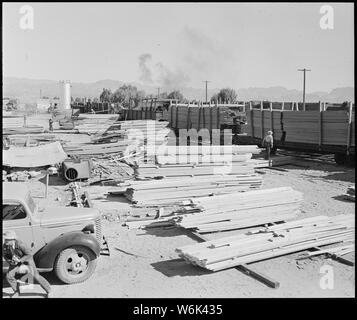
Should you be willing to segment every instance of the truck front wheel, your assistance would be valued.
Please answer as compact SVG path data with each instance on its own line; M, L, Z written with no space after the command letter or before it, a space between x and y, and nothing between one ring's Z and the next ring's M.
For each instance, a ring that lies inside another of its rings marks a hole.
M78 283L82 282L86 280L93 274L96 267L97 262L97 258L94 252L88 248L81 246L72 246L61 251L57 257L55 264L55 272L58 278L63 282L69 284Z

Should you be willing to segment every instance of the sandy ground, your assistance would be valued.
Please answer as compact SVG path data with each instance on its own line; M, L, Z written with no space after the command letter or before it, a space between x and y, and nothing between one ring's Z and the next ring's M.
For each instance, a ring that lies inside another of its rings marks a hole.
M111 257L100 256L95 274L84 283L75 285L62 285L53 274L44 274L53 286L53 297L123 297L140 298L177 297L196 298L227 297L231 298L240 297L354 297L354 268L342 264L333 260L320 257L296 261L297 253L253 264L254 268L264 273L280 283L279 289L272 289L235 269L212 273L185 263L175 252L175 248L197 242L185 231L174 227L143 230L129 230L122 225L131 206L124 200L119 198L103 199L93 199L94 204L105 216L109 215L111 220L104 219L104 231L111 248ZM290 186L304 193L301 217L320 215L331 215L354 213L355 203L344 200L341 196L346 190L348 186L354 183L355 172L354 168L340 167L333 165L302 161L301 166L284 166L285 171L259 169L264 176L264 188L283 186ZM33 195L41 204L62 205L68 201L68 194L64 191L65 185L58 179L53 178L50 188L50 194L47 200L42 199L44 186L42 181L29 183ZM320 288L321 268L325 265L333 266L334 282L334 289L324 289ZM236 232L212 234L208 238L217 238L229 235ZM4 294L6 297L11 290L5 284ZM354 253L345 257L354 261ZM25 291L24 297L34 295ZM41 289L36 286L35 292L40 293ZM152 210L147 213L153 214Z
M92 277L84 283L73 285L61 284L52 273L43 275L52 283L53 297L116 298L200 298L225 297L229 298L292 297L354 297L355 289L354 285L355 279L354 268L326 258L318 257L296 261L297 253L252 264L252 266L280 283L279 289L272 289L235 269L212 273L184 262L175 252L175 248L197 242L188 232L174 227L143 230L129 230L122 225L131 209L129 204L119 197L105 198L93 196L94 206L98 208L107 219L103 219L104 232L111 248L111 257L100 256L96 271ZM342 197L348 186L355 183L355 169L327 163L309 162L304 161L296 165L285 165L282 170L259 169L264 176L264 188L290 186L304 193L304 200L300 218L321 215L351 214L355 212L355 202L345 201ZM34 197L42 205L48 204L62 206L68 201L68 194L65 183L60 179L51 177L48 200L43 199L44 189L44 180L28 183ZM320 282L322 277L321 268L326 265L333 266L334 289L321 289ZM23 288L23 297L41 297L42 290L36 285L34 289ZM228 236L238 231L208 235L211 239ZM4 280L3 296L7 297L11 291ZM91 187L91 194L101 193L101 187ZM140 213L155 214L152 210L143 209ZM354 253L344 257L354 261Z

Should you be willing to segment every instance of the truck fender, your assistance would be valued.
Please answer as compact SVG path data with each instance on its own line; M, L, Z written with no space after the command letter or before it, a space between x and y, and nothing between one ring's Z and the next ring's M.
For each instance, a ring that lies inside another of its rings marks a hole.
M34 255L34 259L36 266L40 269L53 269L56 258L59 253L63 250L69 247L74 246L82 246L86 247L90 249L94 252L97 257L100 255L100 245L93 235L88 234L78 231L71 232L65 233L48 243L42 248Z

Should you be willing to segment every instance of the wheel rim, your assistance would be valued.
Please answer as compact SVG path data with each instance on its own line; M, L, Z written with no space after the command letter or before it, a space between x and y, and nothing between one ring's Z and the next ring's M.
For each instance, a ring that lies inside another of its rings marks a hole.
M85 253L80 251L78 251L71 253L67 258L65 268L65 269L68 274L72 276L77 276L83 274L87 270L88 266L89 258Z

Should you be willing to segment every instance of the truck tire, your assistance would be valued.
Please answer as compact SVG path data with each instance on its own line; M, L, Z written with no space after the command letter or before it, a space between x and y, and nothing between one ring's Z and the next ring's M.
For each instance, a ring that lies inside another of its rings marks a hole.
M96 266L97 262L97 258L94 252L88 248L83 246L73 246L65 249L60 252L57 257L55 263L54 269L57 276L61 281L67 284L70 284L83 282L89 278L94 273Z

